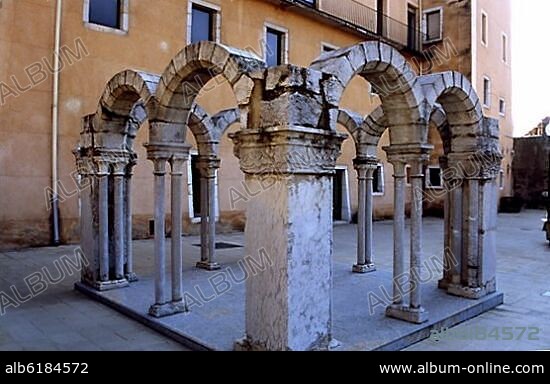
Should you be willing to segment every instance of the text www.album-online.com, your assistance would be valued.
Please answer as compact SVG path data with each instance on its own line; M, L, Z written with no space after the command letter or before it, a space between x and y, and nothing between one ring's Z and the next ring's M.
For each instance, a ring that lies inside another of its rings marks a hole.
M415 365L411 364L397 364L379 365L380 372L384 374L457 374L461 373L476 374L544 374L545 370L544 366L539 364L527 365L521 364L517 365L497 364L488 363L472 365L448 364L435 364L427 361L427 363Z

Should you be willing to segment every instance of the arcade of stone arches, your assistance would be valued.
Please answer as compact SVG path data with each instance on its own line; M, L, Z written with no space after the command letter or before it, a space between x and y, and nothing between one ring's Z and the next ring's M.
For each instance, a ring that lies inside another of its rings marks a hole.
M352 270L358 273L376 272L373 250L373 173L378 165L377 147L384 132L389 131L390 145L384 148L394 169L393 302L386 310L387 316L418 324L429 320L418 282L422 266L422 211L424 170L432 148L428 143L429 123L436 125L442 139L445 153L441 159L445 188L445 270L438 286L452 295L476 300L496 291L495 247L497 180L501 160L498 121L483 116L480 102L468 79L459 73L449 72L418 76L394 48L379 42L367 42L323 54L306 69L291 65L269 68L256 55L207 41L185 47L171 62L161 76L129 70L116 74L107 85L95 114L84 117L80 143L74 153L84 189L81 210L81 248L91 263L82 272L82 283L100 291L128 287L137 280L133 265L132 238L132 170L138 160L133 148L137 132L146 120L149 124L147 154L154 167L155 281L149 316L162 317L187 311L182 288L182 203L184 170L190 149L185 140L189 130L197 141L201 182L201 259L196 266L213 271L221 266L216 258L215 176L220 165L219 144L230 125L240 123L240 130L230 136L247 184L270 178L277 187L256 197L246 207L245 253L252 255L265 248L275 265L246 281L246 349L299 350L326 348L331 340L332 177L345 135L337 133L337 123L345 127L355 142L356 154L354 164L358 177L358 218L357 261ZM365 118L339 107L345 89L359 75L375 86L382 105ZM232 87L239 107L210 116L195 101L206 82L221 74ZM171 248L168 256L165 237L166 193L171 197ZM405 203L407 193L411 193L410 249L406 250ZM407 295L396 277L408 272L412 281ZM405 188L409 165L412 188ZM171 190L164 190L169 175Z

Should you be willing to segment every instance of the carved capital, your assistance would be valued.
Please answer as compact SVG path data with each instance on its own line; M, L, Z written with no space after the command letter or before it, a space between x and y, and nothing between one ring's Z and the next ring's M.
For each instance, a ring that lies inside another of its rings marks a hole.
M453 175L453 178L460 179L468 179L491 180L497 178L500 172L502 156L499 150L491 150L489 151L481 151L473 153L452 153L448 156L449 160L448 167L446 173Z
M221 160L217 158L211 157L203 157L201 156L198 161L197 165L201 175L201 177L210 179L214 179L217 174L217 170L220 168Z
M251 175L270 174L293 175L299 174L308 175L333 174L336 162L341 153L341 145L346 136L333 132L317 129L298 127L291 128L258 130L239 132L230 136L235 144L235 154L240 160L241 169L247 174Z

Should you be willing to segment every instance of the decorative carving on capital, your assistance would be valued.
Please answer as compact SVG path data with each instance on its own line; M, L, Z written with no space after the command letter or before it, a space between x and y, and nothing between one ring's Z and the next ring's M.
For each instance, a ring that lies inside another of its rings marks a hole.
M221 165L221 161L219 158L209 157L204 157L200 156L197 165L202 178L212 179L216 178L217 172Z
M374 179L374 173L378 167L378 159L371 157L358 157L353 160L354 167L357 172L359 180L370 179Z
M176 176L183 176L185 169L185 165L187 161L187 158L185 158L178 156L174 156L170 159L171 171L171 175Z
M451 153L448 157L448 168L447 173L452 174L453 178L460 179L468 179L491 180L497 178L500 172L501 164L503 158L500 152L492 150L490 151L481 151L473 153Z
M254 175L267 174L293 175L298 174L333 174L337 159L341 154L341 145L346 136L334 132L305 128L292 128L283 130L246 131L237 133L231 136L235 144L235 155L239 158L242 171L246 174Z
M181 158L188 158L191 146L186 144L180 143L149 143L144 145L147 151L147 158L152 161L159 160L169 161L172 157Z

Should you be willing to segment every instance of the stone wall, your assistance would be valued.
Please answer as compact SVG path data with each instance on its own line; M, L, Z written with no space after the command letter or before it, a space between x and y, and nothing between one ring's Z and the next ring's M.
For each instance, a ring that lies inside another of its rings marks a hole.
M532 137L518 138L514 139L513 179L514 192L514 196L522 199L524 203L529 207L539 207L543 206L542 193L548 190L548 182L549 140L541 136L539 137Z

